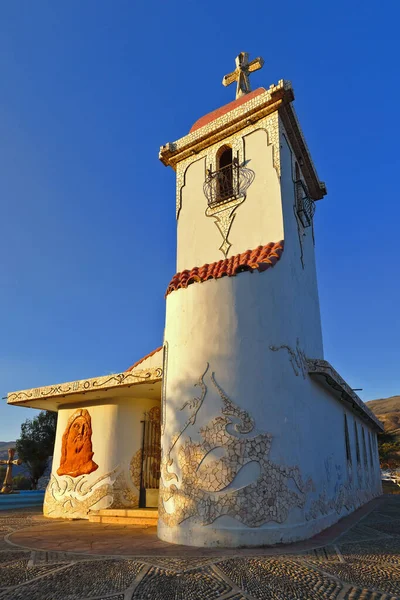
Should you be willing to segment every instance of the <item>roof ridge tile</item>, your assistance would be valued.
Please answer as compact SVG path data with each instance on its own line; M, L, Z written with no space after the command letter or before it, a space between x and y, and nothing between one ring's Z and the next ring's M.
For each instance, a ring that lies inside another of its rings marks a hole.
M201 283L210 279L218 279L227 276L231 277L241 273L240 272L257 270L262 272L275 265L282 255L284 248L284 240L277 242L270 242L263 246L261 245L252 250L249 249L244 252L231 257L198 267L194 267L190 270L186 269L174 275L166 291L166 296L177 289L186 288L190 285L196 283Z

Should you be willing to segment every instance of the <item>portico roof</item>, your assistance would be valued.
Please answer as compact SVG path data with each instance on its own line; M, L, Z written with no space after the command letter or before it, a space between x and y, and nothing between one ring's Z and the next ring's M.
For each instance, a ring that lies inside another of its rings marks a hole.
M340 401L348 408L354 412L376 430L379 432L384 432L384 426L370 409L366 405L356 393L344 380L328 361L321 359L307 359L307 366L308 374L325 387Z
M57 411L61 405L78 403L84 401L101 401L111 397L117 397L128 396L134 398L161 398L162 368L156 368L139 369L88 379L80 380L25 390L10 392L7 397L7 404L53 411Z

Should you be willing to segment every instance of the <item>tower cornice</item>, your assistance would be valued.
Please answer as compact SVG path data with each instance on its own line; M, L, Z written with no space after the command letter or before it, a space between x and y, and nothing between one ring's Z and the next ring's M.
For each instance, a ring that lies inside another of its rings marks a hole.
M170 166L176 171L177 164L191 156L198 154L208 147L245 128L256 123L273 112L278 111L287 134L303 171L311 197L315 200L321 199L326 193L325 184L319 180L317 173L294 110L291 104L295 98L291 82L284 80L280 80L277 85L271 85L269 89L261 88L212 112L198 120L187 135L174 142L167 143L160 148L159 158L165 166Z

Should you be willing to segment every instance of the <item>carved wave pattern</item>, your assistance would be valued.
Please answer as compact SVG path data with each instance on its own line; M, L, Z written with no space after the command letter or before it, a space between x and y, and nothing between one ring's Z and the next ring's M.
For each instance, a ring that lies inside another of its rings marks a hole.
M284 522L291 508L305 506L307 494L312 489L312 481L303 482L299 468L295 466L282 466L272 463L268 458L272 441L271 433L263 433L248 437L242 436L252 432L255 424L250 414L232 402L216 381L215 374L211 373L211 383L217 391L222 402L221 413L200 429L201 442L193 442L191 438L186 438L181 444L178 451L178 469L174 469L175 464L171 454L184 432L194 424L207 394L207 387L204 381L209 365L198 382L202 392L200 397L186 403L183 408L189 407L190 413L185 425L173 438L168 451L162 461L159 516L167 526L174 526L191 517L195 517L204 525L210 524L222 515L228 515L251 527L257 527L269 521ZM258 464L260 474L253 482L239 489L232 488L232 483L242 468L253 461ZM208 454L217 449L223 449L224 455L218 459L205 460ZM172 502L174 507L172 512L165 507Z

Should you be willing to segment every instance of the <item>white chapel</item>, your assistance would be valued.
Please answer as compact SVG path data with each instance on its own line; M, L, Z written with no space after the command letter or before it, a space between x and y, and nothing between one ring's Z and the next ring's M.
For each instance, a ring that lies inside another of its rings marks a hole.
M324 357L315 262L314 211L328 191L320 181L293 107L294 93L289 81L251 91L249 74L263 66L261 57L251 61L244 51L237 56L235 70L223 78L223 85L236 84L236 99L195 121L188 134L160 148L160 161L176 171L177 268L166 291L166 317L163 345L121 373L9 393L7 403L59 412L51 478L45 494L44 515L50 518L85 518L96 522L157 523L159 538L168 542L198 546L251 546L286 543L309 538L382 493L377 438L383 426Z

